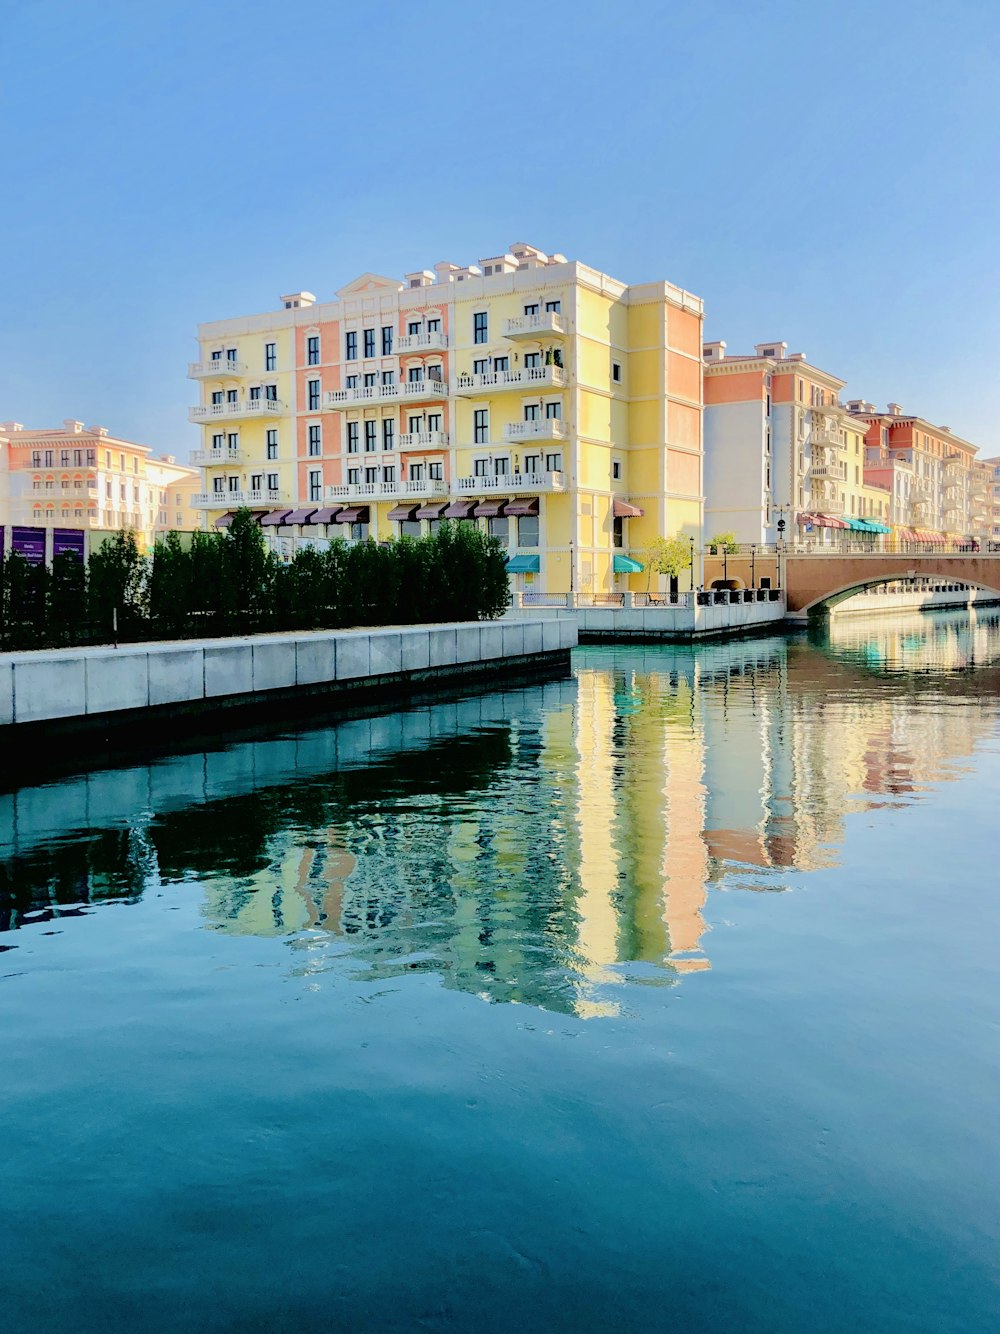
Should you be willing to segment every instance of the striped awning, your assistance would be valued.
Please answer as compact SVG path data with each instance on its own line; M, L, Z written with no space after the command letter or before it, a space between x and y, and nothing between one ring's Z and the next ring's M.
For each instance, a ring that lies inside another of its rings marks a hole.
M430 520L436 520L442 518L448 507L447 502L435 502L418 507L415 518L419 520L425 519Z
M419 507L417 504L400 504L393 507L386 516L388 520L395 521L412 521Z
M340 522L339 515L342 511L340 506L315 509L308 518L301 522L310 525L317 525Z
M507 504L504 511L507 516L516 517L537 516L539 512L539 501L537 497L510 500Z
M453 502L447 506L444 512L444 517L450 519L465 519L473 517L477 502L474 500L461 500Z
M312 522L312 516L316 511L316 507L307 507L293 510L287 514L283 522L287 525L303 525Z
M285 523L288 515L293 511L285 509L268 512L260 516L259 520L260 526L278 526Z
M235 516L234 512L230 511L216 518L215 527L220 529L229 527Z
M368 523L370 520L370 511L369 506L365 505L359 506L350 506L340 510L336 521L339 523Z
M482 517L491 518L500 517L505 511L505 507L508 502L506 498L502 499L493 499L485 500L476 504L474 510L475 517Z
M615 518L636 517L641 517L645 514L642 508L632 505L616 496L613 501L613 514Z

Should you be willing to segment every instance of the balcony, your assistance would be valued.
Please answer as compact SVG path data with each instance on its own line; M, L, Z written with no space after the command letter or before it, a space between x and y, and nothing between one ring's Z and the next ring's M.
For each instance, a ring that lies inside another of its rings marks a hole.
M810 435L810 440L813 446L822 446L839 450L846 450L846 443L839 429L831 425L825 424L814 426Z
M447 335L439 331L400 335L396 338L394 351L400 355L408 355L447 351L448 343Z
M490 394L510 390L514 391L560 389L565 388L566 376L564 368L552 364L513 371L492 372L481 374L459 374L455 393L462 395Z
M207 361L188 363L188 378L197 379L220 378L239 376L247 374L247 368L245 364L237 360L211 359Z
M205 467L221 465L239 465L245 460L245 453L240 449L227 449L213 449L193 451L191 455L192 465L200 467Z
M408 381L388 385L381 384L330 391L325 393L325 406L327 410L343 410L360 406L369 406L386 403L404 402L439 401L448 398L448 382L426 377L419 381Z
M507 319L504 323L504 337L515 340L520 339L536 339L547 336L555 336L562 337L566 335L566 326L562 315L557 312L544 312L539 314L525 315Z
M847 477L847 467L845 463L833 462L814 463L810 466L812 479L845 482Z
M509 443L524 443L554 441L562 441L566 439L565 423L560 418L542 418L533 420L509 423L504 426L504 442Z
M207 509L233 509L243 507L263 507L290 503L288 492L281 490L248 490L202 493L193 495L190 503L192 508Z
M414 450L429 451L439 451L447 449L449 445L449 433L442 431L423 431L419 432L401 433L398 438L398 447L400 451Z
M944 501L955 501L961 498L964 493L964 489L960 486L953 484L948 484L943 489L942 494Z
M531 494L539 492L561 492L566 489L564 475L561 471L529 473L525 472L495 476L478 476L458 478L452 489L455 494L473 496L501 493L514 494Z
M286 405L281 400L264 398L252 399L241 398L234 402L228 402L191 407L189 411L189 421L196 423L202 423L223 420L234 420L259 417L274 417L284 415L287 411Z
M399 499L411 498L415 500L437 498L443 501L448 497L449 491L448 484L442 480L423 480L415 481L408 479L392 482L353 484L326 487L326 498L330 500L363 501Z

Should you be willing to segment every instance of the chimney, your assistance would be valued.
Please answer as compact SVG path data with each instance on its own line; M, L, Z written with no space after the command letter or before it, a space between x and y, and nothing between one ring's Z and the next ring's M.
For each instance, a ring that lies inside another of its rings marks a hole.
M13 433L21 431L24 429L23 424L13 421L8 421L0 423L0 430L1 430L7 433Z
M900 416L903 414L903 410L900 404L893 402L889 402L887 405L887 414L894 416Z
M306 291L302 291L284 295L279 298L281 304L284 309L306 308L311 306L315 303L316 299L315 295Z
M63 419L63 425L67 432L74 434L78 434L82 432L84 428L84 422L72 419Z
M422 270L405 274L404 279L406 287L412 289L426 287L434 285L436 277L435 273L430 270Z
M107 427L98 425L94 425L89 428L89 434L95 435L102 438L106 438L109 434L109 431Z
M717 341L703 343L703 358L705 362L720 362L724 360L727 345L725 341L721 340Z
M788 343L780 342L773 342L769 343L759 343L755 345L755 350L756 356L760 358L783 359L787 351Z

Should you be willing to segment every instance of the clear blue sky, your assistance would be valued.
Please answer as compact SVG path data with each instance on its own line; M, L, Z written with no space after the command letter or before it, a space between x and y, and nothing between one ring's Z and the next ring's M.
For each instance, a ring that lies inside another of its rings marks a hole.
M1000 266L1000 3L736 3L560 2L508 7L491 3L317 3L7 0L2 15L0 103L2 286L0 301L0 416L40 427L74 416L185 456L198 440L185 412L197 389L184 379L198 321L274 308L279 293L306 287L321 299L367 268L395 275L443 259L467 263L521 239L590 263L628 282L667 277L706 298L706 337L725 338L734 352L776 337L849 382L849 395L900 403L1000 454Z

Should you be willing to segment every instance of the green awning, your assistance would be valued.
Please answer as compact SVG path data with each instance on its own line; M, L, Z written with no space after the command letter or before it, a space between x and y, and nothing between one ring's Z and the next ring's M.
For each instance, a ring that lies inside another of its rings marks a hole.
M865 532L871 531L867 526L863 520L855 518L844 518L850 531Z
M538 573L540 569L540 557L536 554L523 554L508 558L507 567L507 573Z
M630 573L628 574L640 573L644 568L642 564L627 556L623 555L615 554L613 558L613 570L615 574Z

